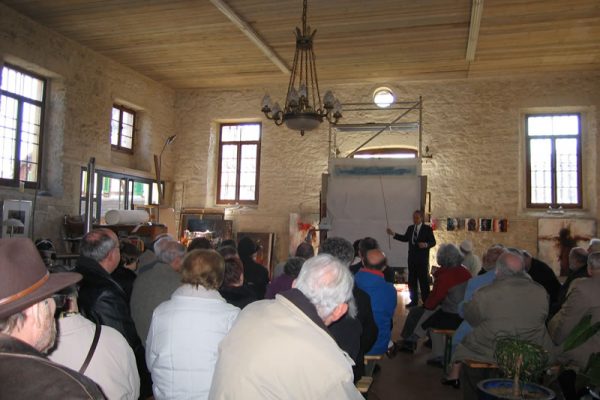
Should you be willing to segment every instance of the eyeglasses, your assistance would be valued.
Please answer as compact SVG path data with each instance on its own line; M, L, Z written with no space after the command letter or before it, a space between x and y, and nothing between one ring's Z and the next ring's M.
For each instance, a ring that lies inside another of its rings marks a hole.
M65 307L66 303L67 303L68 295L64 294L54 294L52 297L56 305L56 308L59 309Z

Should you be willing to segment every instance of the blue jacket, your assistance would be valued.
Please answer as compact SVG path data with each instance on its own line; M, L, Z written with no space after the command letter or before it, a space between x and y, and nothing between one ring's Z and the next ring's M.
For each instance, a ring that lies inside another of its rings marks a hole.
M370 355L383 354L387 351L389 342L391 337L392 320L397 304L397 295L394 286L390 283L386 282L382 274L378 274L377 271L366 270L362 269L355 276L355 282L358 287L369 294L374 318L378 329L378 337L373 347L366 353Z

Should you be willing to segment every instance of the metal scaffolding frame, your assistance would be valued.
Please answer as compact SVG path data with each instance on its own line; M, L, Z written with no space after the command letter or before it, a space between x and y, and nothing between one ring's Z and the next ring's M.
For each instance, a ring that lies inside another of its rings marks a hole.
M346 158L350 158L357 152L385 131L397 131L410 132L417 128L418 134L418 156L422 157L422 128L423 101L421 95L417 101L411 101L395 102L386 108L382 108L378 107L372 103L344 103L344 114L362 111L374 111L389 112L395 110L399 111L399 115L391 121L386 123L371 123L373 122L348 124L339 123L335 125L329 123L329 158L338 158L337 149L337 135L340 130L344 129L349 131L364 132L378 130L374 134L346 156ZM398 122L411 114L418 111L418 121L406 122Z

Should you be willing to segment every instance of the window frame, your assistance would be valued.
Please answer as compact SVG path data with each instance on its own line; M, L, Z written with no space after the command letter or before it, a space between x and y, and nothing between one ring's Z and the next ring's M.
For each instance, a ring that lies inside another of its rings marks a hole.
M526 208L539 209L556 208L561 207L565 209L583 209L583 159L583 155L582 142L583 138L582 125L582 117L581 112L547 112L545 113L527 113L524 118L525 126L525 138L526 192ZM564 138L577 139L577 190L578 202L571 204L563 204L557 203L556 143L556 139L562 139ZM531 150L530 141L533 139L550 139L552 144L550 153L551 163L550 171L551 173L551 195L552 199L551 203L532 203L531 160ZM529 136L529 128L528 119L531 117L553 117L556 116L577 116L578 120L578 135L543 135Z
M114 103L111 108L111 115L110 119L111 123L111 129L109 135L109 142L111 145L111 150L125 153L130 154L134 154L135 141L138 116L137 111L133 109L126 106ZM121 146L122 140L123 118L123 113L124 111L129 113L133 115L132 136L132 145L131 149ZM119 120L118 143L117 145L112 144L110 135L112 134L112 110L116 108L119 110Z
M262 122L244 122L242 123L223 123L219 124L219 132L218 141L219 145L217 163L218 163L217 172L217 182L216 205L233 205L237 204L244 205L258 205L259 201L259 188L260 176L261 154L262 132ZM255 188L255 200L239 200L240 191L241 157L241 149L243 145L257 145ZM234 200L224 199L221 198L221 178L223 145L237 144L237 159L236 180L236 195ZM258 141L244 141L240 140L236 142L223 142L222 139L223 127L228 126L240 126L242 125L259 125L260 136Z
M0 186L17 187L23 182L25 188L32 189L39 189L41 184L42 174L44 135L46 104L46 98L48 83L48 78L31 71L9 63L3 63L0 70L6 67L39 80L43 81L42 101L35 100L0 89L0 96L6 96L16 100L18 104L17 113L17 122L15 150L14 175L14 179L0 178ZM21 181L19 172L21 139L21 130L23 111L23 101L40 107L40 127L38 148L37 179L35 182L30 181Z
M97 178L95 184L95 191L96 195L92 197L92 202L95 203L95 208L94 217L97 221L101 221L102 203L102 192L103 178L106 177L114 179L124 180L126 181L124 193L125 202L124 203L124 210L128 210L132 209L134 191L132 185L132 190L130 191L129 187L130 182L137 182L145 184L149 184L149 191L148 195L150 200L148 205L159 205L156 203L152 203L153 191L153 185L157 181L154 179L141 177L117 172L96 169ZM82 216L85 212L85 206L83 205L86 201L86 196L80 192L79 206L79 212ZM80 191L84 182L83 181L84 174L87 170L87 166L82 166L80 173ZM164 189L164 181L161 180L161 184ZM92 210L94 210L94 206L92 206Z

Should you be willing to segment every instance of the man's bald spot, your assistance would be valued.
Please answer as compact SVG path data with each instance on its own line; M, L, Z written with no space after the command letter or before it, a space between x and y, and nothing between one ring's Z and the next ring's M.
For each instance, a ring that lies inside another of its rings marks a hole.
M373 265L379 264L380 263L384 261L386 257L384 253L379 249L372 249L367 252L367 260L368 264Z

